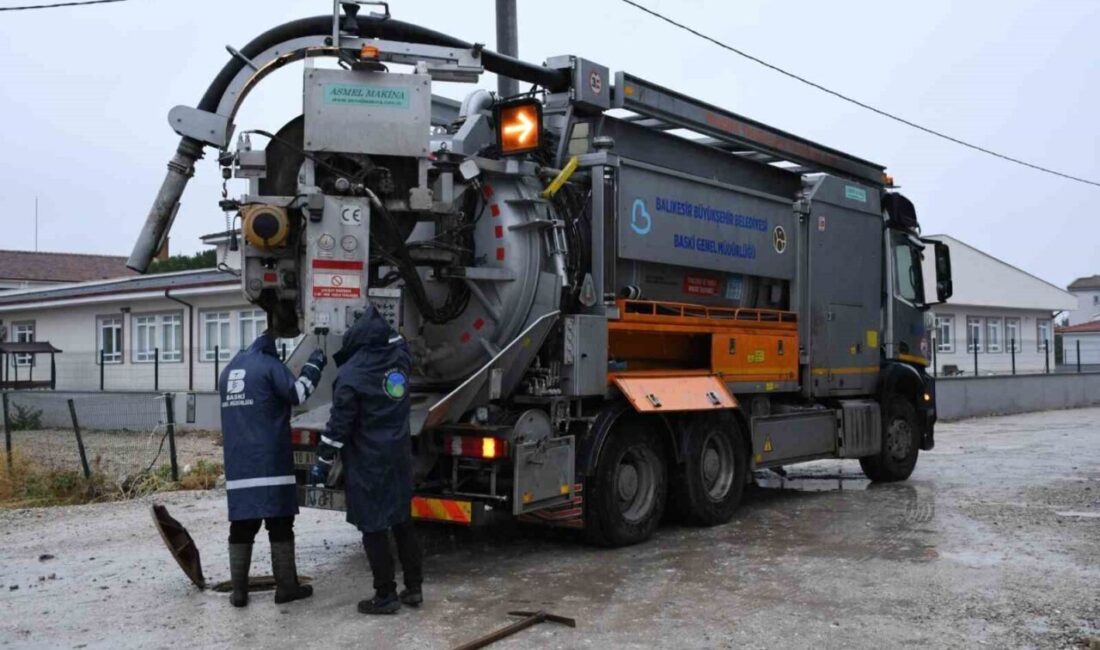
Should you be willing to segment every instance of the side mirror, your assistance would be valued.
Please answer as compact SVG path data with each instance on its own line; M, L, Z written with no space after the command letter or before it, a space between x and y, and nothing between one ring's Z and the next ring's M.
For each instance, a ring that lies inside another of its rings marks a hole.
M953 294L953 286L951 274L951 268L950 251L948 246L942 242L934 241L934 249L936 276L936 281L937 301L942 303L947 301Z

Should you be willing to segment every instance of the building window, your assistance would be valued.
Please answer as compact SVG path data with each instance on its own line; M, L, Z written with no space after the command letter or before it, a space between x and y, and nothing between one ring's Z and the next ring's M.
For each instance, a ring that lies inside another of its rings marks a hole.
M1002 352L1002 320L999 318L991 318L986 318L986 350L989 352Z
M1020 318L1006 318L1005 321L1006 348L1018 352L1022 351L1022 344L1020 322Z
M24 322L22 323L13 323L12 328L12 334L13 342L20 343L30 343L35 341L35 322ZM27 353L14 355L14 362L17 367L29 367L34 365L34 355Z
M240 350L246 350L255 340L260 335L267 329L267 319L266 312L261 309L240 311L238 315Z
M133 361L137 363L154 362L159 352L160 361L177 362L182 360L182 319L179 313L171 314L149 314L133 316L132 325L134 344Z
M980 318L967 317L967 352L972 353L976 351L981 353L982 349L981 335L982 329L982 323Z
M97 364L100 360L105 364L118 364L123 362L122 331L122 316L111 316L109 317L100 317L97 321L97 347L98 353Z
M232 355L232 344L230 336L230 329L231 317L229 311L207 312L202 315L203 329L203 350L202 357L203 361L214 361L216 353L219 361L228 361Z
M937 341L936 346L937 352L944 353L954 353L953 316L938 316L935 321Z
M1049 320L1037 319L1037 333L1038 337L1037 346L1037 350L1041 352L1045 351L1050 343L1051 321Z

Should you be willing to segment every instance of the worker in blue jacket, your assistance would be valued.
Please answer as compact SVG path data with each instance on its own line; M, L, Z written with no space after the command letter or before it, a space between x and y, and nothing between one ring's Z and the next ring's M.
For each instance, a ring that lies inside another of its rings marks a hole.
M337 453L341 453L346 475L345 484L348 521L360 529L373 578L375 597L359 602L358 611L367 614L393 614L403 603L415 607L422 603L422 556L411 518L412 482L412 461L409 417L410 403L408 380L411 365L409 349L403 338L395 333L377 310L369 307L345 334L342 347L333 357L339 368L334 384L330 417L309 482L323 485ZM394 535L406 587L399 595L396 589L394 560L389 547L389 531Z
M271 549L272 570L276 584L275 603L283 603L312 596L312 587L299 584L295 561L293 525L298 509L290 426L291 408L306 401L319 381L327 360L322 350L314 351L296 379L277 355L274 336L266 332L232 359L219 378L226 487L230 525L229 552L232 590L231 603L238 608L248 603L248 578L254 540L262 524L266 523Z

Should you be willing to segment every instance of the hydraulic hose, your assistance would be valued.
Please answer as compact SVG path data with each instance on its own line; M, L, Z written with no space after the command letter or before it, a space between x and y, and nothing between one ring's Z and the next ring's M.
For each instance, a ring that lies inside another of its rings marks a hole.
M203 143L183 136L174 156L168 164L168 171L127 263L128 267L141 273L145 272L171 226L179 201L194 170L194 164L202 155ZM389 18L360 17L356 19L360 38L381 38L397 41L466 49L473 48L473 44L436 31ZM542 86L552 91L564 90L569 86L570 76L568 71L545 68L488 50L479 52L483 66L490 72ZM330 14L287 22L265 32L239 50L245 59L250 59L279 44L297 38L332 34L333 18ZM223 67L202 97L196 108L214 113L230 84L246 64L241 57L233 56Z

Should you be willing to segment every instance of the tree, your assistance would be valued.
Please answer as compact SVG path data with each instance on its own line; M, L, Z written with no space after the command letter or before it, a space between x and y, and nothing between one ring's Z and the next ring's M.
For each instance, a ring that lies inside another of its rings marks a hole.
M152 274L211 268L217 268L216 250L211 249L191 255L180 254L171 256L166 259L153 261L148 272Z

